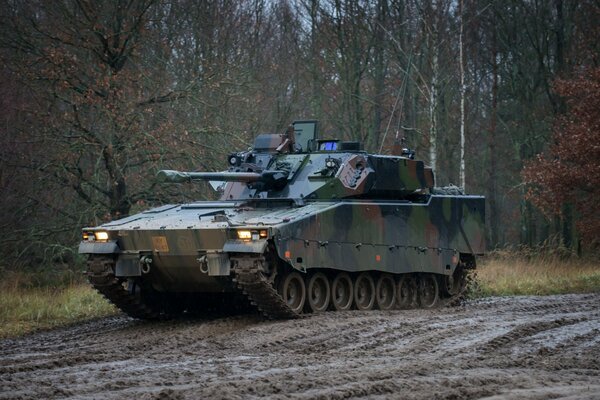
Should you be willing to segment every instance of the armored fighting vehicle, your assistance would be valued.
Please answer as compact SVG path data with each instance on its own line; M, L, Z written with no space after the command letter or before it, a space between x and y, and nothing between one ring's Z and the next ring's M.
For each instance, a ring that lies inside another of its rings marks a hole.
M170 170L159 171L157 178L166 183L186 184L196 181L208 181L222 191L220 200L166 205L92 228L84 228L79 252L88 255L87 274L93 286L124 312L135 318L159 318L197 310L227 308L247 303L269 318L294 318L306 312L355 309L430 308L457 298L464 291L468 270L475 268L475 257L484 252L484 197L464 195L460 190L434 188L434 173L407 148L392 156L365 153L358 142L318 139L318 121L296 121L282 134L262 134L257 136L251 149L230 154L228 158L229 170L222 172L182 172Z

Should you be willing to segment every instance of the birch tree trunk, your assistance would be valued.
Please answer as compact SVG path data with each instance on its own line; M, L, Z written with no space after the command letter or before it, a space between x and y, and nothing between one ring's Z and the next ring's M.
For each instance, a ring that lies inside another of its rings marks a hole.
M438 30L437 9L435 0L432 4L431 33L432 68L431 75L431 84L429 104L430 127L429 138L430 165L433 170L436 171L437 161L437 112L438 92L439 58Z
M463 0L459 0L459 7L460 28L459 39L459 53L460 75L460 163L459 174L460 186L466 191L465 174L465 95L466 89L465 85L463 53L464 28L463 21Z
M492 49L491 53L492 59L492 98L490 124L488 142L490 157L488 184L488 195L489 193L488 203L490 214L490 238L491 244L490 248L495 248L498 244L498 215L499 215L497 203L497 151L496 140L497 118L498 96L498 59L497 36L495 27L492 33Z

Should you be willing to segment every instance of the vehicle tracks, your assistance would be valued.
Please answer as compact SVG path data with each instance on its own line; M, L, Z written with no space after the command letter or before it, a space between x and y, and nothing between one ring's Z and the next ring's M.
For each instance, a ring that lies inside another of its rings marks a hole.
M211 398L357 398L364 397L417 399L504 398L538 399L551 397L600 398L600 315L598 308L600 294L492 298L467 302L463 305L430 310L350 311L313 314L299 319L268 322L255 315L167 321L141 322L122 316L106 318L0 342L0 399L59 398L116 398L130 397L152 399Z

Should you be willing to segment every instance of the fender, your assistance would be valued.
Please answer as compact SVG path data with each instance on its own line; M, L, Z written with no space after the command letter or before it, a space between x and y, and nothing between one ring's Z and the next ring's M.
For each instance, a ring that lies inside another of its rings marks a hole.
M238 240L228 240L225 244L223 248L223 252L234 253L254 253L263 254L267 246L267 240L248 241Z
M120 249L116 241L100 242L90 242L84 241L80 242L78 250L78 254L116 254L120 253Z

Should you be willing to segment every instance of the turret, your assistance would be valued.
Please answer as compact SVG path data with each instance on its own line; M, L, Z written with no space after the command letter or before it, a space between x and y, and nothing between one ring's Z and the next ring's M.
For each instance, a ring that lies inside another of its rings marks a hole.
M412 199L418 195L429 194L434 185L433 171L424 165L423 161L414 160L414 152L409 151L403 156L370 155L362 151L358 142L343 142L336 140L319 140L317 136L317 125L315 121L297 121L282 135L260 135L256 138L253 149L245 152L232 153L228 156L229 170L222 172L182 172L170 170L159 171L158 178L162 181L179 183L197 180L216 181L226 183L221 200L257 198L278 198L335 200L345 198Z

